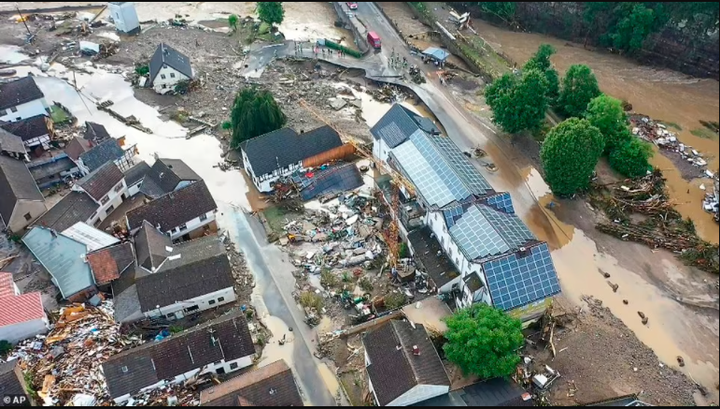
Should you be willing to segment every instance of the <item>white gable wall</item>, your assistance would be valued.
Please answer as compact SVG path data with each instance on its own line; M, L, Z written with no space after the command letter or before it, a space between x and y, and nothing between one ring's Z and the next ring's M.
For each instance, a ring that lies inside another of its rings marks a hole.
M386 405L387 406L407 406L449 393L449 386L439 385L417 385Z
M195 218L186 222L184 226L177 226L166 232L165 233L169 234L172 240L179 238L196 230L215 221L216 217L215 212L217 210L213 210L201 216Z
M190 78L171 67L165 64L164 67L160 69L155 78L152 78L153 88L157 93L164 94L170 92L174 92L174 88L181 80L189 80Z
M189 315L236 301L236 295L233 286L213 292L188 300L180 301L170 305L148 311L144 313L145 317L151 318L155 318L163 316L169 319L180 319L187 315ZM198 306L198 309L188 312L184 310ZM167 317L169 314L174 314L174 316Z
M24 103L17 106L1 110L0 111L0 120L7 122L15 122L24 119L39 115L45 115L49 113L49 106L44 98L34 100Z

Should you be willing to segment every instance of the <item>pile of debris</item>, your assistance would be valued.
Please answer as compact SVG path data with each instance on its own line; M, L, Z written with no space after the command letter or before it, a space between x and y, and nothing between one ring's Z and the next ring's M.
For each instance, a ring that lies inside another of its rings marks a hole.
M714 214L714 218L716 222L720 222L720 211L719 207L720 203L720 176L717 171L712 177L713 179L713 187L712 191L708 191L703 202L703 207L705 211L709 212Z
M632 133L643 140L653 143L663 150L674 152L680 155L682 159L701 169L707 166L707 161L703 158L701 153L689 146L679 141L676 134L668 130L666 126L645 116L631 116L630 121L633 126Z
M232 273L236 283L235 290L241 302L250 302L250 296L255 286L255 281L253 275L247 266L245 258L237 250L235 245L230 239L226 231L223 235L223 240L232 269Z
M402 100L404 96L402 92L396 87L392 85L383 85L382 87L375 89L371 90L370 93L374 100L384 103L391 103L398 102Z
M101 364L110 357L124 350L140 345L141 339L135 336L125 336L120 333L120 325L115 322L113 305L111 301L103 301L96 307L77 304L61 309L57 314L57 319L47 336L38 336L17 345L7 359L19 359L29 385L48 406L68 405L85 406L109 404L111 400L107 392L105 379L101 371Z

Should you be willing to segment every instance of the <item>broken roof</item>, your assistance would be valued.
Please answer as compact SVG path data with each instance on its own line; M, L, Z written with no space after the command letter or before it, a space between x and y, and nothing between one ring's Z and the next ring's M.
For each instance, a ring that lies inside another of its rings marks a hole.
M193 182L202 180L184 161L177 159L158 158L155 162L146 175L140 188L141 192L147 196L153 198L157 198L163 195L174 191L180 182L186 181Z
M86 192L71 191L57 203L38 219L33 224L41 226L59 231L63 231L78 222L87 222L98 209L98 206Z
M107 383L107 387L111 397L117 398L127 394L134 395L144 388L188 372L222 360L227 362L254 355L255 351L251 336L243 312L236 311L178 334L173 335L158 342L149 342L111 357L101 367Z
M129 187L139 182L141 182L150 171L150 166L146 162L142 161L124 172L126 183Z
M180 189L166 194L144 205L132 210L127 213L128 227L131 231L141 226L144 221L148 221L154 226L159 226L162 231L168 231L216 209L216 204L204 181L198 181Z
M86 121L85 126L84 139L94 141L92 142L99 143L111 137L106 129L103 125L97 123Z
M422 269L430 276L437 287L441 287L459 276L457 269L442 250L439 242L428 225L423 225L423 227L415 230L408 234L408 240L413 248L416 259L420 262Z
M152 57L149 65L150 73L150 81L153 81L163 66L166 65L173 68L189 78L193 78L193 74L189 57L183 54L164 43L160 43Z
M107 194L111 191L113 187L123 180L124 176L114 162L111 161L106 163L99 168L79 180L76 184L91 196L94 200L99 201Z
M45 314L43 306L40 292L35 292L17 295L15 293L13 277L12 273L4 273L0 272L0 327L2 327L45 318Z
M230 264L224 246L217 236L208 236L175 245L155 273L136 276L136 283L141 309L144 312L173 304L177 302L187 300L217 291L233 287L234 281Z
M355 163L347 163L337 166L333 166L315 173L312 178L307 178L303 176L298 177L301 187L301 195L303 200L306 201L325 194L348 191L355 189L363 185L363 178L361 173Z
M62 232L62 234L86 245L89 252L110 246L119 242L120 240L83 222L78 222Z
M83 162L83 163L89 170L91 172L99 168L105 164L121 158L124 156L124 152L116 139L110 138L93 147L89 150L79 155L79 157Z
M241 144L241 148L246 154L256 176L272 173L275 169L286 167L343 145L342 141L336 131L326 125L308 132L298 134L295 130L288 128L283 128L245 141Z
M9 223L11 217L14 211L17 200L43 201L44 198L26 165L23 161L11 158L4 155L0 155L0 199L0 215L6 223Z
M20 359L9 361L4 363L0 363L0 396L15 394L26 394L24 387L24 379L21 378L22 372L18 366Z
M18 153L23 154L28 153L22 139L20 137L9 132L4 129L0 128L0 151L4 151L12 153Z
M413 133L420 131L435 135L440 134L440 131L431 120L415 113L400 104L395 103L391 108L371 129L374 139L383 139L389 148L393 148L408 140Z
M47 135L49 133L47 124L48 116L41 114L14 122L1 124L0 127L18 136L20 136L23 141L27 141L31 139Z
M450 382L441 360L423 325L410 323L406 321L391 320L364 335L363 342L370 363L367 367L367 371L372 383L380 406L387 405L417 385L423 385L450 386ZM414 355L412 346L418 346L420 355Z
M0 110L4 110L10 108L32 101L39 99L45 96L35 83L33 76L27 76L16 80L0 84Z
M83 258L87 253L86 245L80 242L46 228L35 226L22 238L23 242L50 274L61 293L63 298L67 298L79 292L92 286L94 282L89 266Z
M266 366L251 371L205 390L200 393L200 406L238 406L238 399L242 399L251 406L303 406L303 402L301 397L292 372L284 360L278 360Z
M93 273L96 284L103 285L119 278L122 273L133 264L135 260L132 243L126 242L88 253L87 259Z

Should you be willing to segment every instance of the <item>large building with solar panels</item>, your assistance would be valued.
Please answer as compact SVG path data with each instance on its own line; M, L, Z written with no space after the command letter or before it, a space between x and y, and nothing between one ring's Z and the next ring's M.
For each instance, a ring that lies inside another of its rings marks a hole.
M485 302L526 320L539 316L552 296L560 293L560 286L547 243L538 240L516 214L509 194L495 191L457 146L436 127L432 121L413 112L399 104L395 104L371 130L374 138L373 154L389 169L400 173L414 185L416 197L403 194L400 212L401 232L408 240L411 250L424 271L433 281L441 293L450 293L457 307L465 307L477 302ZM410 218L422 218L422 223L410 223Z

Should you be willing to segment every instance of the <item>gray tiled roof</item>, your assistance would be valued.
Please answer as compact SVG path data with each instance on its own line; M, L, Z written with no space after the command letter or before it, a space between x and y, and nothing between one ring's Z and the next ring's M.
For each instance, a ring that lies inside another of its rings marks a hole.
M147 196L154 199L159 197L174 190L180 182L186 181L193 182L203 180L190 167L181 160L176 159L158 158L147 173L140 188L141 192Z
M133 230L141 226L143 221L148 221L154 226L160 226L162 231L168 231L218 208L204 181L198 181L180 189L166 194L144 205L130 211L126 214L128 221L128 227Z
M78 181L77 184L93 198L97 201L99 201L116 185L123 180L124 176L115 163L111 161L106 163Z
M23 380L20 379L16 370L19 360L14 360L0 364L0 396L15 394L26 394L23 385Z
M35 83L33 76L27 76L17 80L5 83L0 83L0 110L4 110L13 107L32 101L39 99L45 96Z
M99 143L111 137L106 129L103 125L93 122L85 121L85 128L84 139L91 140L96 143Z
M99 206L84 192L71 191L38 219L32 224L49 228L60 232L65 230L78 222L87 222L93 214L97 211Z
M417 385L449 386L450 382L441 360L423 325L419 324L412 325L406 321L392 320L366 333L363 339L363 344L370 361L367 371L373 385L380 406L385 406ZM415 356L412 350L414 345L420 349L420 355Z
M299 134L291 128L283 128L243 142L240 147L246 154L256 176L272 173L276 169L288 166L343 145L338 134L330 127L326 125L308 132Z
M433 124L431 120L414 113L400 104L394 104L388 112L371 128L371 132L375 139L383 139L389 148L394 148L409 139L412 134L419 130L423 131L430 134L440 134L439 129Z
M150 172L150 166L146 162L142 161L124 172L126 183L129 187L139 182L144 179L146 175Z
M303 402L291 370L283 360L278 360L266 366L256 369L212 387L201 392L200 399L201 406L225 407L230 406L238 406L239 399L248 404L243 406L303 406ZM271 389L275 393L268 393Z
M47 135L49 133L47 125L47 116L43 114L38 115L14 122L10 123L4 123L0 125L4 129L16 135L21 137L23 141L27 141L31 139Z
M0 214L7 223L10 219L15 207L16 201L22 199L27 200L40 201L44 200L43 196L39 190L36 183L26 165L23 161L11 158L0 154Z
M110 139L106 140L95 146L86 152L80 154L79 157L88 168L90 172L92 172L108 162L114 161L123 157L124 153L117 140L111 137Z
M158 342L149 342L111 357L101 366L110 396L116 398L127 394L134 395L142 389L163 380L171 379L186 372L223 360L230 361L254 355L255 351L250 332L243 313L236 311L178 334L173 335Z
M192 70L189 57L183 54L164 43L160 43L157 48L151 59L149 66L150 72L150 81L153 81L163 66L165 64L171 67L190 78L193 78Z
M18 136L11 133L1 128L0 129L0 151L4 151L14 153L18 153L25 154L27 151L22 139Z
M141 228L135 236L135 245L138 265L150 271L159 267L169 254L165 247L173 245L170 237L158 231L153 225L144 220Z

